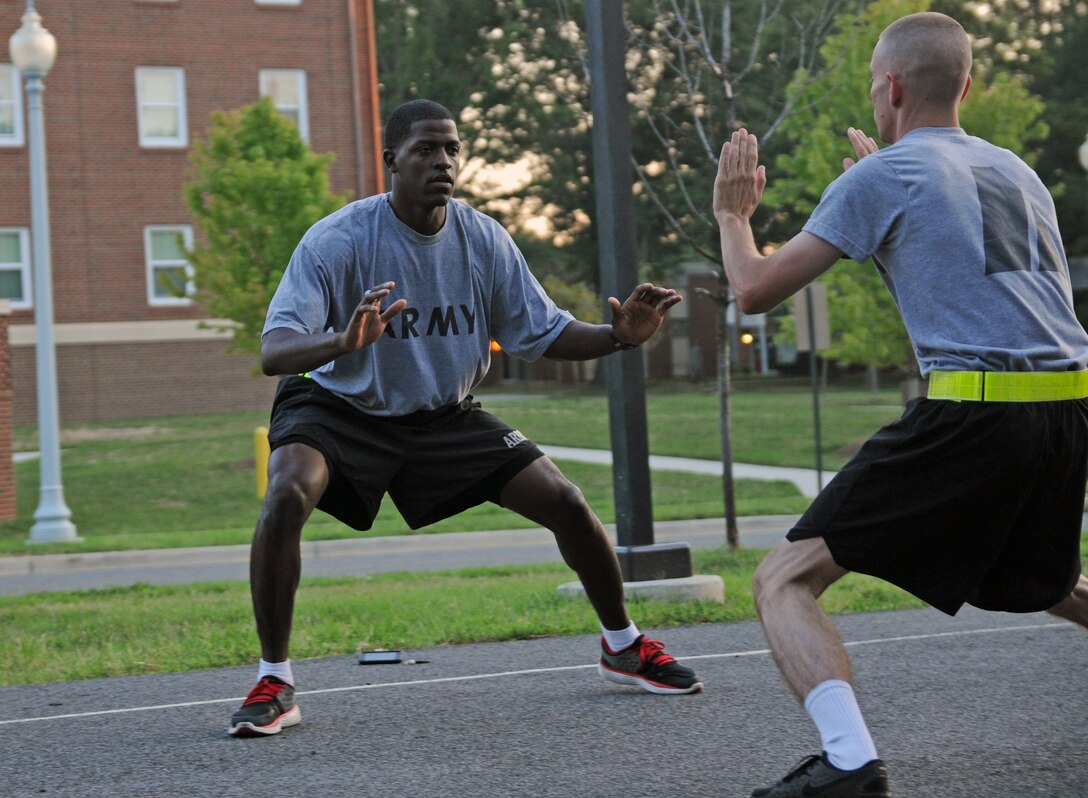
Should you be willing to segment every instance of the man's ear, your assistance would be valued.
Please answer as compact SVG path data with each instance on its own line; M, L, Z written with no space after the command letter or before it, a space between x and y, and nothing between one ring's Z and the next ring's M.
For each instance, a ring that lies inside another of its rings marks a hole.
M893 73L887 73L888 85L888 97L890 107L897 108L902 104L903 90L902 84L899 81L898 76Z
M971 77L968 73L965 84L960 97L961 104L967 96L970 90L972 83Z
M386 148L382 153L382 158L386 167L391 173L395 173L397 171L396 164L396 156L394 151Z

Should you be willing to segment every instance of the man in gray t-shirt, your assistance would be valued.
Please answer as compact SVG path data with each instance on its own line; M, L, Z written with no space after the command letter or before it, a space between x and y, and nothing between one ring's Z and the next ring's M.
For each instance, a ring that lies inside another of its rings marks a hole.
M460 141L450 112L436 103L420 99L398 107L387 121L383 157L392 178L392 192L355 202L316 223L300 241L269 307L262 342L262 367L268 375L284 375L272 409L268 490L254 536L251 558L251 589L261 652L257 684L231 718L230 735L267 736L300 721L288 651L294 600L300 573L300 537L303 524L316 506L359 530L369 529L386 494L414 529L486 501L498 503L553 531L565 561L576 571L601 622L603 644L597 671L607 680L661 694L695 693L703 688L693 672L666 653L662 644L641 634L626 612L620 566L605 529L581 494L527 437L481 408L468 393L487 373L492 338L517 357L587 360L638 346L652 336L680 297L672 290L641 283L623 303L611 297L612 324L587 324L558 309L536 281L510 236L498 223L451 197L459 168Z
M741 311L764 312L802 289L844 255L863 262L872 256L905 321L922 374L929 377L929 396L911 403L902 419L879 430L823 490L789 534L761 563L753 581L763 628L783 676L816 725L823 747L782 780L752 796L890 796L887 773L856 703L846 648L816 599L850 570L875 575L902 587L951 615L964 604L1013 612L1046 610L1088 628L1088 580L1080 572L1079 542L1088 459L1088 336L1073 313L1069 274L1050 196L1035 174L1017 157L959 129L958 106L970 87L971 45L961 25L943 14L926 12L902 18L885 29L873 53L871 98L878 134L892 146L879 151L874 141L852 127L847 133L859 160L845 159L845 173L829 186L802 232L768 256L757 251L750 222L767 183L755 137L740 129L723 146L713 197L725 269Z

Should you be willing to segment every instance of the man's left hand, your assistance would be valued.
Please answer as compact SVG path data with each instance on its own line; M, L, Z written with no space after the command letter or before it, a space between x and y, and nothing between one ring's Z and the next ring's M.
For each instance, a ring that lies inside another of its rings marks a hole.
M660 328L669 309L681 301L682 297L674 290L655 286L651 283L644 283L635 287L632 293L622 304L614 297L609 297L608 301L612 311L612 330L615 338L623 344L638 345L646 341Z

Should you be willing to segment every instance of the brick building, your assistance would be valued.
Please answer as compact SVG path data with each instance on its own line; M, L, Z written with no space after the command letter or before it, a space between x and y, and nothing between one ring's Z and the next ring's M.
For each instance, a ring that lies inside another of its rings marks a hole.
M294 120L314 151L337 153L330 172L332 190L360 198L383 190L375 66L372 0L37 0L36 7L57 42L57 61L45 80L44 98L60 414L63 423L168 414L268 408L275 381L254 374L254 358L226 354L227 339L199 325L204 316L200 304L175 297L165 285L186 273L175 238L194 234L181 192L189 166L189 146L206 132L212 111L238 108L268 94L283 114ZM24 89L4 47L0 55L0 299L10 300L12 419L16 425L37 422L28 163ZM0 0L0 31L5 39L19 27L26 0Z

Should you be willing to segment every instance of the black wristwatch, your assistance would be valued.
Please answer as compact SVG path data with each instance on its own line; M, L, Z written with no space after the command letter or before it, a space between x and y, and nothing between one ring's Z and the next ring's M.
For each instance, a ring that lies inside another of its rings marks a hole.
M640 344L635 344L625 343L621 341L615 336L614 332L610 330L609 335L615 349L618 350L625 351L637 348Z

